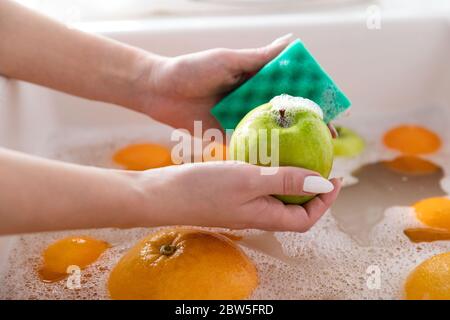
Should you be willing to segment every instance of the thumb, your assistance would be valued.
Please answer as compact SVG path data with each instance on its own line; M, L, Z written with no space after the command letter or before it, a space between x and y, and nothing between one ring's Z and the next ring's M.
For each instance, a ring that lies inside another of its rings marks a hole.
M293 167L274 167L275 171L270 174L265 174L261 171L253 176L252 191L255 196L274 195L274 194L283 195L311 195L331 192L334 188L333 184L316 172L305 169Z
M235 50L235 66L239 69L238 72L252 73L256 72L280 53L290 44L292 36L292 32L288 34L278 38L268 45L263 47L258 48L246 49Z

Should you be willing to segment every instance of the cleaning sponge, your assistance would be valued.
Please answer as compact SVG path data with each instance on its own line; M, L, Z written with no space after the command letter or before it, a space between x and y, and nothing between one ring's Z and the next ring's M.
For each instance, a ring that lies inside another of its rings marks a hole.
M275 96L282 94L307 98L317 103L322 109L324 116L324 121L328 123L350 106L350 102L343 93L308 51L301 41L297 39L293 42L276 57L266 65L256 74L221 100L211 111L224 129L234 129L242 118L252 109L269 101Z

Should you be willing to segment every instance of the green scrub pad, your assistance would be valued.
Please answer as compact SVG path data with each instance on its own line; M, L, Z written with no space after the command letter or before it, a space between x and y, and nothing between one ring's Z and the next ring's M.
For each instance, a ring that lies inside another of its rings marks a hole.
M275 96L282 94L307 98L314 101L322 108L324 115L324 121L328 123L350 106L350 102L344 94L322 68L305 47L301 41L297 39L252 77L221 100L211 111L224 129L234 129L242 118L252 109L269 101Z

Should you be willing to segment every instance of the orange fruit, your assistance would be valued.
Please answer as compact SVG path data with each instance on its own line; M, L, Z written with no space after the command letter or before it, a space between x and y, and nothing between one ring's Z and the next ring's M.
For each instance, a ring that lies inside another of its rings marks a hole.
M414 125L402 125L390 130L384 135L383 140L384 144L388 147L397 150L404 154L411 155L428 154L437 151L441 145L441 140L435 133L423 127Z
M413 206L415 210L417 218L426 225L431 227L444 229L450 232L450 199L446 197L434 197L422 200L414 204Z
M168 228L150 235L142 240L127 252L113 269L108 280L109 293L112 299L242 299L248 297L257 285L258 279L256 268L250 260L234 242L225 236L220 234L202 230L189 228Z
M408 237L410 241L417 243L422 242L426 242L439 241L450 240L450 231L445 230L441 229L431 228L409 228L404 230L404 234Z
M161 167L172 165L171 154L170 150L163 146L156 144L146 144L133 144L125 147L116 152L113 157L114 161L128 170L144 170Z
M389 161L384 161L383 164L389 169L402 174L419 175L430 174L438 171L440 168L433 163L427 160L414 156L401 156Z
M409 300L450 300L450 252L445 253L434 256L426 260L414 269L408 277L405 284L405 297Z
M39 270L40 279L47 282L57 281L67 276L67 271L68 267L74 265L82 269L86 267L97 260L100 255L110 246L107 242L84 236L78 237L69 237L56 241L46 248L43 253L43 265Z

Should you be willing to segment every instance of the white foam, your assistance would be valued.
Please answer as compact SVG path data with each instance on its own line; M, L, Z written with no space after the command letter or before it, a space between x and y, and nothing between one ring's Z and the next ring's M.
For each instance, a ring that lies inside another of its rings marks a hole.
M285 252L290 258L284 264L280 259L246 247L242 248L257 265L260 282L251 298L258 299L401 299L404 280L413 268L426 259L436 254L450 251L450 241L443 241L416 244L409 241L403 232L405 228L421 226L409 207L393 207L386 211L384 217L373 229L370 236L370 246L360 246L348 235L340 231L333 216L328 213L307 233L275 233L276 238L280 241ZM72 231L21 236L8 259L8 269L4 278L0 279L0 299L108 299L106 285L109 272L124 253L140 239L156 229L140 228L126 230L112 229ZM386 120L381 115L346 124L361 134L367 142L367 151L349 164L344 161L337 161L335 171L343 173L350 177L353 170L360 165L394 157L395 153L384 150L380 143L382 134L390 127L407 122L416 122L424 124L439 134L444 141L443 150L428 158L443 167L448 175L450 167L449 155L450 131L446 124L450 112L432 108L400 115L396 118ZM82 287L79 291L66 289L65 281L47 284L39 280L36 270L41 262L41 253L44 248L56 240L71 235L87 235L107 241L113 245L92 265L82 271ZM134 137L114 135L114 141L110 140L111 134L104 134L105 140L101 140L98 132L89 140L91 144L58 145L51 157L81 163L109 167L114 150L125 143L137 140L144 141L150 136L143 130L141 136L134 130ZM380 288L366 285L372 275L367 273L369 266L380 271ZM235 234L262 234L260 238L264 241L264 235L261 231L245 230ZM267 235L267 242L274 238Z
M272 105L271 110L284 110L288 112L305 111L313 112L317 115L323 120L323 112L319 105L317 105L314 101L304 98L291 96L287 94L281 94L283 95L276 96L270 100L270 104Z

